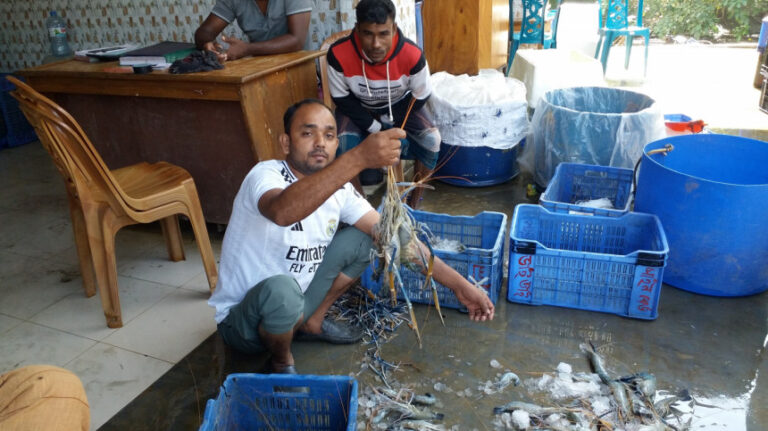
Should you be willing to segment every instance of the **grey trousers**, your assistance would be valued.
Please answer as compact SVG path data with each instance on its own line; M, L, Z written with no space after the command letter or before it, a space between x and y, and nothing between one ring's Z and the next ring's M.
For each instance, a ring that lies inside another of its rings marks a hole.
M342 273L351 278L358 278L370 262L371 238L366 234L353 227L347 227L337 232L326 251L323 260L307 290L303 294L295 279L287 275L278 275L267 278L250 289L242 301L230 309L228 316L218 326L218 331L227 345L246 353L256 353L266 351L259 339L259 325L270 334L283 334L291 330L303 316L304 322L312 315L325 297L337 276Z

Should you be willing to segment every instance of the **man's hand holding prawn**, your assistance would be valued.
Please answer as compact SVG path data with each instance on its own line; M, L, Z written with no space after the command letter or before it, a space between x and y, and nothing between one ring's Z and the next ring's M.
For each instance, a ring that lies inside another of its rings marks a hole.
M353 149L353 153L363 164L363 169L373 169L385 167L396 164L400 159L401 144L400 140L406 137L405 130L398 128L390 129L371 134L357 147Z

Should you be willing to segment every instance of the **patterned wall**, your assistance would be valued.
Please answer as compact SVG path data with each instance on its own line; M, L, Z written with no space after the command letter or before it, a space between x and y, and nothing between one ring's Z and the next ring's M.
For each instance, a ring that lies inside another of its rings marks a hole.
M126 43L132 43L142 46L165 40L192 41L195 30L210 11L216 0L25 0L0 0L0 22L4 23L0 31L0 71L7 72L43 64L49 54L49 44L45 27L45 21L50 10L55 10L67 20L69 42L72 49L77 50ZM312 14L307 49L317 49L325 38L335 32L353 27L355 21L354 6L360 0L314 0L315 4ZM393 0L398 9L397 21L407 36L415 40L414 0ZM224 32L243 38L243 33L233 24Z

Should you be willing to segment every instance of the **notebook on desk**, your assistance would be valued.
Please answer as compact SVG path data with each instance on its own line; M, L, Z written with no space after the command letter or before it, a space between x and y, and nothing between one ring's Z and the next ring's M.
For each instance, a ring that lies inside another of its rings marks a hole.
M172 63L173 61L184 58L197 49L194 43L165 41L156 44L124 53L120 58L120 65L125 66L131 66L135 65Z

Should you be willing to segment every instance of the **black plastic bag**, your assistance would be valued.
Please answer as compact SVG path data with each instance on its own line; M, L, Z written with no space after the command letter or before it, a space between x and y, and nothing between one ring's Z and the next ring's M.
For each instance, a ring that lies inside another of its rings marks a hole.
M179 74L200 72L223 69L223 65L219 61L215 53L205 50L201 51L194 51L188 56L182 59L174 61L168 71L173 74Z

